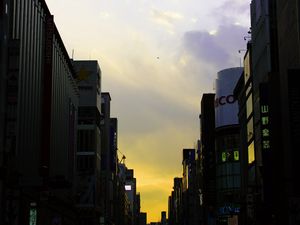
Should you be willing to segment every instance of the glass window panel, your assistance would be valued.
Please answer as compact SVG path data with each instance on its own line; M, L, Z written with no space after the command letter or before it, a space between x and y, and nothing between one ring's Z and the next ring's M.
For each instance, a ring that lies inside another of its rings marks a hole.
M254 144L253 140L250 145L248 147L248 164L252 163L255 159Z
M254 133L253 124L253 117L250 117L252 118L248 121L247 126L247 140L250 141L253 137Z
M252 92L248 97L246 103L246 104L247 117L248 119L251 114L253 110L253 105Z

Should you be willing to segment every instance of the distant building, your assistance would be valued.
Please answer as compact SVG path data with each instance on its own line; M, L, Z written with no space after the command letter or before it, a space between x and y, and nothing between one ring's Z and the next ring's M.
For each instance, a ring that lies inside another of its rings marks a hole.
M77 74L77 82L80 94L78 112L78 126L76 160L76 206L78 207L80 214L80 224L96 224L100 217L100 207L101 203L100 198L101 183L100 181L101 157L100 123L101 117L101 71L97 61L72 61Z
M118 178L118 170L117 172L118 164L117 150L118 148L117 143L118 137L118 122L116 118L111 118L110 113L110 105L111 99L110 94L106 92L101 92L101 120L100 124L101 130L101 191L101 220L106 224L115 224L117 217L115 216L117 207L115 203L117 196L117 192L119 189L117 180Z
M237 112L238 114L238 105L234 96L233 93L234 88L243 71L243 68L238 67L236 68L231 68L220 71L218 74L216 85L215 106L215 135L216 157L216 171L217 211L217 217L218 223L229 223L232 218L238 218L240 211L240 190L241 186L240 163L239 154L240 156L239 126Z
M200 129L200 138L201 136L200 144L201 148L199 149L200 153L202 180L202 187L201 191L203 211L203 218L206 224L215 224L217 208L216 210L216 194L217 196L216 187L216 169L215 136L215 94L210 93L208 94L203 94L201 101Z
M130 204L130 212L132 216L132 224L135 225L136 219L137 202L136 195L136 178L134 178L134 170L132 169L127 169L126 172L125 189L126 194L128 197Z
M183 223L189 225L196 225L198 221L197 222L197 217L199 214L200 208L199 196L197 188L196 190L197 185L196 178L196 166L195 153L195 149L183 149L183 157L182 164L183 168L182 187L183 187L182 192L182 203L183 203L182 207L183 213L182 218L183 216Z
M139 225L147 225L147 213L143 212L140 212L139 221Z
M169 198L168 212L169 216L168 215L170 225L181 225L183 220L183 194L182 196L183 190L183 185L182 178L175 177L174 180L173 190L170 197Z
M167 212L163 211L161 213L161 219L160 224L163 225L167 225L167 220L166 213Z

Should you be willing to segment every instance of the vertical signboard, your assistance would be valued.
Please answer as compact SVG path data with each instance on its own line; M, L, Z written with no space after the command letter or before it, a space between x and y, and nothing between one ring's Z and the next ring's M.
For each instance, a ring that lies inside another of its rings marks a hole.
M270 130L270 119L269 114L270 116L269 97L269 87L267 83L261 83L259 87L260 106L260 110L261 140L261 150L263 167L264 187L265 198L266 202L272 202L272 199L274 188L272 184L272 174L275 172L271 170L273 166L272 163L272 156L270 136L271 135Z
M238 80L242 74L244 68L240 67L231 68L220 71L218 74L216 82L215 108L215 122L216 128L224 126L238 124L238 105L236 100L233 94L233 91Z
M43 117L42 126L42 138L41 159L41 171L43 176L48 176L49 171L50 149L51 122L51 115L52 83L52 73L53 41L54 31L55 27L53 17L52 15L46 17L45 32L45 40L44 57L43 92L43 98L42 102L43 106L42 111L43 109L42 119Z
M261 131L261 140L263 152L270 149L270 127L269 112L268 93L268 88L267 84L261 84L260 87L260 111Z

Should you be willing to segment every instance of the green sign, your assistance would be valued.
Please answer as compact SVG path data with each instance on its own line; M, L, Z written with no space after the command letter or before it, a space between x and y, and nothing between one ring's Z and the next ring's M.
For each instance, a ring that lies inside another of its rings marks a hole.
M37 223L37 212L36 208L30 208L29 217L29 225L36 225Z

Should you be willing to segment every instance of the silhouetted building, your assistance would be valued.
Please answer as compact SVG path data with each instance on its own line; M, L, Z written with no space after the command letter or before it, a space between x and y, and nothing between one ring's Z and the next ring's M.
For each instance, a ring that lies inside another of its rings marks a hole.
M241 185L239 152L240 144L239 137L238 110L238 105L233 95L233 90L238 80L242 73L242 68L238 67L236 68L231 68L220 71L217 78L216 83L215 108L215 124L216 128L215 132L216 154L216 180L217 202L217 224L231 224L231 221L238 217L240 210L240 191Z
M125 187L126 179L126 174L127 168L124 163L119 163L118 166L118 180L119 184L118 186L119 190L118 193L118 197L116 205L116 212L115 216L118 217L116 224L125 225L132 225L132 214L130 202L127 194L126 193Z
M130 212L132 219L132 225L135 225L136 219L137 206L136 191L136 178L134 178L134 170L132 169L127 169L126 172L125 189L127 195L130 203Z
M163 211L161 213L161 219L160 224L163 225L167 225L167 220L166 213L167 212Z
M1 153L4 188L1 203L1 223L16 224L26 224L31 219L36 219L38 224L51 223L55 221L62 221L66 224L76 224L74 208L72 202L73 193L72 188L74 176L74 156L76 149L76 129L78 98L78 89L74 79L75 73L64 45L45 2L41 0L24 0L20 1L2 0L0 17L1 21L1 92L2 117L5 109L5 118L0 118L1 128ZM6 81L2 80L5 75Z
M117 125L117 118L110 118L110 104L111 98L109 93L105 92L101 94L101 114L102 118L100 123L101 127L101 202L101 213L103 213L101 220L106 224L114 224L116 217L115 218L116 206L115 201L118 189L118 182L117 184L118 173L117 169L118 165L117 148L118 148L117 143L118 132Z
M170 214L170 219L171 217L173 221L172 222L173 225L179 225L183 223L183 202L182 198L183 186L182 178L180 178L176 177L175 179L174 177L174 184L172 194L172 198Z
M247 51L244 57L244 71L237 84L234 91L234 94L237 100L238 98L239 109L238 118L239 116L240 132L240 151L241 173L241 210L239 218L239 224L252 224L255 219L255 207L258 203L257 196L258 191L259 191L256 178L257 161L255 159L254 143L253 114L253 102L252 98L253 94L252 85L251 62L251 43L249 42L247 46Z
M100 136L101 94L101 72L97 61L72 61L77 74L77 82L80 95L79 102L77 146L76 159L76 205L79 210L80 220L80 225L91 224L98 224L100 217L100 186L101 164L100 166L101 146Z
M201 139L200 144L201 148L199 150L201 154L200 159L202 170L202 186L201 190L203 211L204 220L204 224L211 225L215 224L216 216L216 179L215 140L215 94L203 94L201 101L200 129L201 133Z
M195 160L196 166L196 175L195 182L196 182L195 186L197 198L196 201L198 201L197 206L197 223L199 224L203 224L204 222L204 213L203 194L203 188L204 184L203 173L203 156L201 148L201 142L199 138L195 147L196 151L196 162ZM214 124L213 126L213 131L214 129ZM200 114L199 119L201 116ZM213 116L214 118L214 113Z
M139 225L147 225L147 213L143 212L140 212L139 221Z
M298 157L299 159L299 152L294 149L298 149L299 135L299 89L296 80L299 74L299 61L300 57L299 42L299 18L298 14L299 6L298 2L292 1L289 2L280 0L274 1L263 1L253 0L251 3L251 18L252 52L251 63L253 82L253 98L254 140L256 167L256 179L259 186L257 194L257 199L261 202L257 206L255 212L255 219L257 224L264 224L267 222L271 224L295 224L299 223L299 204L300 206L299 181L297 173L299 169Z
M277 116L281 116L280 123L276 123L272 133L275 150L276 154L276 161L274 164L278 171L278 162L282 167L279 172L280 178L280 183L277 176L273 183L279 186L276 192L272 199L276 196L280 196L279 202L277 202L277 214L274 219L277 224L300 224L300 182L299 178L300 164L299 162L300 156L299 148L300 144L300 131L299 127L300 115L300 94L298 82L300 71L300 42L299 38L300 28L300 16L299 12L300 8L299 2L295 1L290 1L276 0L277 35L278 44L279 76L278 80L271 81L271 94L272 98L271 113L275 114L273 121L277 121ZM278 84L279 86L280 95L278 99L273 98L273 94L278 93ZM280 105L280 110L278 110L278 102Z
M182 204L183 216L183 223L188 225L192 225L197 224L197 218L199 207L199 199L198 201L199 196L197 191L196 188L196 168L195 153L195 149L183 149L183 159L182 163L183 167L182 190L182 200L183 206Z

